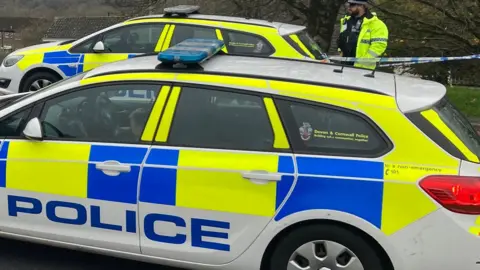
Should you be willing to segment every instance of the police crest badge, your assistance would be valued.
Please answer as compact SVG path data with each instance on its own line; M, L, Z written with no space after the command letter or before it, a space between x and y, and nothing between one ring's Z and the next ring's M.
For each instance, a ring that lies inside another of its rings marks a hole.
M299 128L300 133L301 137L302 140L307 141L311 139L311 136L313 132L313 129L309 123L303 123L303 126Z

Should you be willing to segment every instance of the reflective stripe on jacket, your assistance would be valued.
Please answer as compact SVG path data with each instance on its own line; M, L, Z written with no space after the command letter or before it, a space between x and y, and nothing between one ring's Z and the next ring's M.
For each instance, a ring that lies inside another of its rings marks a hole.
M363 21L359 35L356 52L356 58L373 58L380 57L384 53L387 48L388 43L389 33L388 29L385 23L378 18L375 13L372 13L373 17L369 18L365 17ZM365 68L370 69L374 69L376 65L374 64L368 64L359 62L355 62L355 67ZM341 19L341 26L340 33L346 30L347 26L346 22L351 16L346 16Z

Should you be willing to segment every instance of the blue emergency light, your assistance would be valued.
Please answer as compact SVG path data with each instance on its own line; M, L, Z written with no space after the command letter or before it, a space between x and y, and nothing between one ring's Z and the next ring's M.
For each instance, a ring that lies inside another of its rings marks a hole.
M214 39L188 39L158 54L158 60L162 62L162 64L198 64L208 59L219 52L224 46L224 42L220 40Z

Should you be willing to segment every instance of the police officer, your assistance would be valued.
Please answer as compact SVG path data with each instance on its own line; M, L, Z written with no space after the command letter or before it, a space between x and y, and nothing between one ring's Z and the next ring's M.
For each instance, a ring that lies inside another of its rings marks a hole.
M370 58L375 58L380 57L385 51L387 47L389 34L388 29L384 22L380 20L377 16L368 9L367 4L368 0L347 0L346 5L349 16L347 15L341 19L340 30L340 35L338 41L338 50L343 57ZM362 68L373 69L377 66L375 63L367 63L359 61L354 63L352 62L344 64Z

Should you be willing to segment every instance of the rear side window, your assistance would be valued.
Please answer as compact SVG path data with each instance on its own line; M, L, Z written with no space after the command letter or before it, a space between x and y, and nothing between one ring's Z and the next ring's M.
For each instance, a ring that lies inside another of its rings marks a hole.
M273 150L274 137L269 118L263 102L262 97L252 95L230 92L199 88L194 88L184 87L180 96L172 124L168 142L170 145L192 147L226 149L258 151L269 151Z
M288 133L296 153L353 156L376 157L388 152L391 148L390 145L379 129L374 126L372 122L355 113L340 109L290 101L279 100L278 102L282 116L285 120Z
M171 40L170 46L173 46L184 41L184 40L192 38L217 39L215 29L206 27L193 26L189 25L176 25L175 28L174 33Z
M267 40L262 37L252 34L245 33L226 30L222 30L222 34L225 40L227 48L229 53L237 54L256 55L268 56L274 53L274 49Z
M324 53L320 47L308 33L305 30L298 33L289 36L285 36L284 39L294 48L301 54L308 57L312 57L317 60L324 60L329 57Z
M432 108L423 112L418 112L407 114L408 118L429 137L450 154L460 159L473 161L466 156L467 152L469 151L478 158L480 155L480 138L474 128L465 116L452 104L445 98ZM463 152L455 143L456 137L468 150L463 149Z

